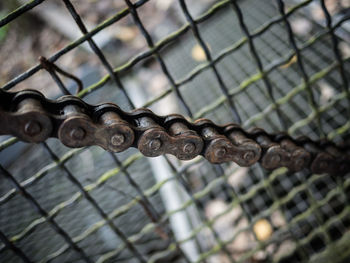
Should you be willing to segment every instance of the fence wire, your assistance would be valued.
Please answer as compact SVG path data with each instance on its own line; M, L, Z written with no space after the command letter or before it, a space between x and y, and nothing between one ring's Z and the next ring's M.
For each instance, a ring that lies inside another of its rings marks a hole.
M284 168L269 172L257 164L250 168L241 168L232 164L212 165L202 158L187 162L180 162L168 156L163 156L171 176L158 180L149 160L133 149L119 154L108 153L97 147L68 149L53 139L39 145L27 145L14 138L0 137L0 262L160 262L349 262L350 192L350 176L337 177L311 174L307 171L292 173ZM125 8L105 20L92 29L88 29L73 1L63 0L60 4L72 18L83 35L47 58L47 63L54 65L87 42L92 50L89 56L95 56L107 74L87 83L84 76L80 81L85 85L76 95L89 102L113 101L127 111L140 106L152 108L160 114L169 113L169 107L193 120L204 116L219 123L236 122L247 128L256 125L272 132L285 131L293 136L302 134L317 139L326 137L331 140L340 141L346 139L350 129L349 56L340 46L350 45L339 32L349 23L350 15L348 11L331 16L326 0L274 1L242 0L207 1L212 4L198 16L193 16L191 7L196 1L173 1L183 18L181 27L156 42L142 16L144 6L152 4L153 0L125 1ZM134 23L145 41L144 49L122 63L116 63L92 37L120 23L127 18ZM22 84L28 88L27 81L45 70L49 73L55 96L71 94L72 84L60 75L64 70L48 70L44 63L38 63L3 85L4 90L13 90ZM0 19L0 29L9 26L24 14L46 4L48 0L31 0ZM174 186L182 204L174 209L168 208L162 192L169 185ZM176 215L185 215L189 227L185 236L180 238L172 222ZM296 35L293 21L308 21L312 26L311 33ZM147 75L157 73L157 81L166 80L163 88L153 89ZM318 23L310 17L310 8L318 6L324 22ZM204 57L195 63L190 53L196 47ZM192 245L192 252L185 249L187 243Z

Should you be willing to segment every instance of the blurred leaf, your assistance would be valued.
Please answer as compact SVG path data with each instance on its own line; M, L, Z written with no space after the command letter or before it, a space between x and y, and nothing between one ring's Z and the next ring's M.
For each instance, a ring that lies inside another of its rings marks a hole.
M191 54L193 59L197 61L205 61L206 59L205 53L201 46L197 44L192 48L192 50Z
M135 26L120 26L119 25L117 35L116 33L115 37L124 42L128 42L132 41L137 37L138 33L138 28Z
M296 62L297 62L297 56L295 55L285 64L280 66L281 69L284 69L289 67Z
M202 47L198 44L197 44L193 46L191 53L193 59L197 61L205 61L207 58L205 52ZM207 46L210 51L211 49L211 48L209 44L207 42L206 45Z
M272 234L273 230L271 224L265 219L260 219L254 224L253 229L257 238L262 241L267 240Z

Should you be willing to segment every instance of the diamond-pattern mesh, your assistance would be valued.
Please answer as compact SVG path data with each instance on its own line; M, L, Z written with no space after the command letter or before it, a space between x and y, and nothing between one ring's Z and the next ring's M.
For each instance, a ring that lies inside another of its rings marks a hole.
M132 149L117 154L107 153L97 146L70 150L53 138L40 145L25 144L14 138L0 137L0 262L180 262L349 262L350 192L350 176L311 175L307 170L293 174L284 168L266 172L258 163L250 168L241 168L233 164L213 165L201 158L183 163L169 156L160 157L154 162ZM107 75L103 76L95 68L82 67L84 72L80 77L85 87L76 95L91 103L114 102L125 110L143 106L151 108L158 114L181 113L193 120L202 117L208 118L219 124L236 121L246 128L258 126L270 132L285 131L293 136L306 135L314 139L326 137L335 141L344 140L349 133L349 55L343 47L349 45L346 30L350 18L347 10L331 16L324 0L277 0L273 1L241 0L204 1L200 5L210 4L205 11L198 12L193 10L199 1L173 1L182 25L160 38L157 32L148 29L143 8L158 1L154 0L125 1L125 8L106 19L94 28L87 29L74 1L64 0L59 3L74 20L82 36L47 58L53 63L58 63L60 58L69 56L84 43L91 46L91 59L96 56ZM120 23L124 19L129 19L144 42L140 52L127 58L125 62L110 58L110 54L118 53L118 48L105 50L94 41L93 36ZM31 0L0 19L0 28L10 25L19 17L46 4L48 0ZM55 72L51 72L52 86L43 92L54 98L74 91L74 85ZM13 90L42 72L38 63L19 75L1 87L6 90ZM310 10L316 6L324 17L320 24L310 16ZM169 206L169 199L179 203L175 209ZM300 33L296 24L306 21ZM160 165L165 160L167 171L162 170ZM199 50L200 60L193 53L194 49ZM184 231L186 236L180 237L179 232ZM156 176L166 173L168 177Z

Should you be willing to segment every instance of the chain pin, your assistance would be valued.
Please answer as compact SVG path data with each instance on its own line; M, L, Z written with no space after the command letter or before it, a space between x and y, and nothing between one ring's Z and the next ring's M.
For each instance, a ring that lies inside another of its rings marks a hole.
M329 165L328 162L329 161L324 160L320 162L320 166L319 164L321 170L327 170Z
M108 103L95 106L85 103L76 97L69 97L61 98L56 102L48 100L38 91L26 91L13 93L0 90L0 98L5 104L0 106L0 135L7 134L12 134L27 142L41 142L50 137L57 137L67 146L72 148L93 145L98 145L109 151L121 152L130 147L136 147L146 156L152 157L164 154L172 154L181 160L189 160L200 154L214 164L232 161L243 167L251 166L259 160L265 169L274 169L278 167L286 167L294 172L299 171L307 167L314 173L344 174L350 171L350 152L347 145L338 147L330 142L324 141L314 142L307 138L300 138L296 140L284 134L269 134L260 128L252 131L245 131L236 124L230 124L223 126L219 126L207 119L200 119L191 124L183 116L174 114L166 116L157 116L152 111L145 109L139 109L131 113L123 112L118 106ZM17 112L12 112L15 108ZM12 102L16 107L12 106Z
M247 151L244 155L243 158L244 160L249 161L253 160L255 157L255 153L251 151Z
M299 159L295 161L294 166L296 171L300 171L304 166L305 165L305 161L303 159Z
M149 142L149 146L152 150L156 151L159 150L162 145L162 144L161 140L157 139L154 139Z
M24 131L27 135L32 136L34 136L40 133L42 129L40 123L36 121L32 120L30 120L25 124Z
M271 157L270 162L273 164L278 164L281 160L281 156L279 154L275 154Z
M111 141L112 145L117 146L121 146L125 141L125 136L122 134L115 134L111 137Z
M215 152L215 156L219 157L217 158L221 158L227 153L227 149L225 147L222 147L218 148Z
M183 151L188 154L192 153L194 152L196 148L195 144L194 144L190 142L191 143L186 143L183 148Z
M70 132L70 134L71 138L76 140L80 140L84 139L86 133L85 130L79 127L75 128Z

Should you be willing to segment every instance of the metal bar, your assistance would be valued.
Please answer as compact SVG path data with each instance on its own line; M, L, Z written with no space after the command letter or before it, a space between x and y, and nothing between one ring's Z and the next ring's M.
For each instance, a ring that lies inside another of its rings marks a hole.
M48 212L49 217L53 218L60 214L64 210L72 205L77 203L82 200L83 194L79 191L71 195L64 201L58 204ZM101 176L94 182L84 187L85 192L90 192L104 184L108 180L104 177L107 173L110 177L119 174L120 170L115 168L108 171ZM32 222L20 232L14 236L9 239L18 241L21 240L27 236L37 227L45 222L42 217ZM85 231L72 239L77 243L80 242L106 224L107 224L107 221L103 219L97 223L98 227L92 224L92 229L96 230L92 232L90 227L89 231ZM119 211L126 208L122 207L116 211L111 212L113 213L108 214L108 219L113 220L124 214ZM140 155L134 155L127 160L123 163L123 167L130 165L140 158ZM61 248L50 256L50 260L59 256L65 252L68 248L70 247L66 246ZM136 200L141 197L136 196L135 199L128 203L127 207L130 209L139 203ZM127 246L123 243L124 248ZM150 191L150 189L147 190Z
M325 15L327 23L328 34L331 35L333 50L334 53L339 65L339 71L341 78L343 82L343 89L347 94L348 99L348 84L347 80L345 76L345 71L344 64L339 51L338 44L338 39L335 35L334 30L336 29L332 25L332 20L323 0L320 0L322 9ZM345 194L342 179L337 177L335 180L338 186L342 191L342 195L345 199L347 204L349 204L349 200ZM307 191L310 201L313 205L317 202L310 192L311 191ZM330 237L328 232L323 229L322 232L326 237L326 242L330 244ZM320 70L319 66L311 61L312 60L308 61L306 56L306 62L310 63L313 68ZM320 225L322 226L322 222L321 217L318 210L316 210L316 217ZM324 54L320 53L315 49L314 51L320 56L325 59ZM336 83L337 80L331 79ZM279 40L280 36L276 35ZM304 183L308 183L306 180ZM349 113L350 108L348 108ZM323 44L323 42L320 43Z
M317 207L311 207L301 214L296 217L290 222L287 223L286 228L291 228L295 224L299 222L304 216L310 215L313 211L315 209L327 203L334 196L335 192L333 191L329 192L325 198L318 202ZM251 256L258 251L262 249L262 247L266 247L270 244L277 242L271 239L263 243L262 246L257 246L253 249L244 254L238 262L244 262L249 256ZM288 194L285 198L278 200L277 204L280 206L284 204L293 198L297 192L304 191L308 186L302 185L299 187L294 188L292 192ZM300 244L304 244L310 241L311 237L319 230L316 228L312 231L305 237L300 240ZM269 210L267 210L262 213L254 220L255 222L265 216ZM339 217L345 217L349 211L349 208L346 208ZM317 179L319 179L319 175L314 175L308 179L312 182ZM215 253L215 249L212 251L205 252L205 256L207 257ZM224 244L228 244L236 238L236 234L232 239L225 241ZM243 231L247 230L249 228L242 228L238 234ZM253 187L248 193L252 191L259 190ZM270 206L276 208L276 202ZM326 224L329 225L332 220L328 220ZM265 187L262 183L260 189ZM277 175L282 173L276 171ZM346 185L349 185L349 180ZM250 194L243 194L246 196ZM268 181L271 182L269 177ZM337 218L333 218L333 222L334 220Z
M316 40L311 43L311 45L308 44L309 40L305 43L300 47L299 46L300 51L304 50L311 49L313 45L317 43L322 46L325 45L321 38L324 37L331 33L331 28L328 28L328 30L324 31L315 38ZM322 69L319 64L315 63L307 57L304 56L304 60L306 65L310 65L311 67L317 71L321 71ZM306 118L305 110L301 109L300 106L292 101L289 101L289 106L290 104L293 108L298 110L298 115L303 117ZM313 48L312 51L325 61L328 63L332 63L333 61L331 60L316 48ZM289 74L286 74L282 72L284 71L279 71L279 72L288 83L292 86L296 85L296 83L292 81L291 80ZM284 44L280 34L276 34L275 31L271 31L271 32L281 44ZM332 77L330 74L326 80L332 82L332 85L338 85L338 84L337 80ZM274 50L279 56L283 56L283 54L279 51L274 49ZM328 115L328 113L324 111L323 115L325 119ZM263 37L261 40L268 44ZM279 89L277 84L276 86L275 84L276 89ZM261 12L264 12L264 9L262 9ZM292 125L290 128L294 127ZM270 47L273 49L273 46ZM251 18L254 19L254 17ZM263 51L262 54L263 56Z
M216 64L228 55L232 54L240 49L248 40L247 38L242 38L236 42L236 43L221 51L213 61L214 62L197 67L186 76L177 82L180 86L190 81L199 74L210 67L211 64ZM273 25L283 19L281 18L279 19L275 19L273 23L269 22L264 24L253 32L251 35L253 39L260 36L264 33ZM321 34L318 34L310 38L308 42L314 43L317 40L323 36L329 33L329 31L325 31ZM332 27L334 31L338 27L343 23L349 19L345 17ZM299 9L292 9L285 15L292 14ZM301 51L309 45L304 45L298 49ZM265 74L268 72L265 70ZM276 67L281 66L277 65Z
M129 242L127 238L124 234L113 222L93 198L84 188L77 178L75 178L72 173L68 170L64 164L60 163L59 166L64 170L67 177L79 190L80 192L85 198L94 208L97 212L106 222L111 229L116 235L118 237L124 242L126 246L135 257L141 262L146 262L144 258L141 254L135 247L132 243ZM59 88L63 91L65 95L70 95L70 93L65 86L59 77L55 73L50 76L53 76ZM42 144L47 152L48 152L51 159L57 163L59 160L58 156L53 152L46 142L43 142Z
M291 229L292 228L288 228L287 231L291 237L292 237L294 242L301 247L301 252L302 260L307 260L308 258L308 254L306 250L303 246L300 246L300 244L299 240L295 234ZM276 192L274 187L271 186L271 184L267 184L267 190L272 198L273 202L275 202L279 200L279 198ZM263 169L259 166L261 172L263 176L263 180L265 180L268 178L269 174ZM281 205L280 209L282 213L285 220L286 220L286 215L285 213L286 207L285 205Z
M281 75L286 82L290 84L291 87L296 86L294 85L298 84L291 80L290 74L286 74L279 70L277 69L279 68L281 63L275 63L275 61L271 61L268 65L268 70L263 73L267 76L274 71ZM262 38L261 36L260 41L264 42L267 46L275 52L278 57L284 57L285 54L280 52L279 50L274 48L274 45L270 45L268 41L263 37ZM296 109L298 113L299 116L303 116L306 117L305 110L300 108L299 104L294 103L293 101L289 101L289 105L291 105L294 110ZM286 44L282 41L280 34L276 34L274 30L271 30L271 34L272 34L279 40L281 45L282 45ZM281 94L283 94L282 90L277 83L271 80L271 82L274 86L276 90L277 91ZM288 123L287 127L291 126L289 124L293 123L293 122L290 118L289 119L287 114L283 115L287 118ZM261 57L266 59L267 61L268 59L267 55L264 52L260 52ZM253 15L252 14L249 18L256 21L257 23L261 22ZM310 46L304 44L300 49L300 50L304 50ZM266 9L262 8L258 12L264 13ZM260 105L256 105L260 108L260 111L264 110L258 106ZM322 35L321 35L316 39L320 39ZM273 68L270 64L274 64ZM277 127L273 127L274 131ZM246 15L249 11L251 10L247 10ZM318 68L319 71L322 68ZM266 12L265 14L268 15Z
M318 227L320 230L321 234L325 237L326 241L325 243L329 245L332 241L331 237L327 230L325 229L323 217L321 213L320 214L320 209L315 209L315 212L312 214L315 216L317 224L319 225ZM310 189L311 188L311 184L304 178L302 180L302 184L304 184L308 186L306 189L306 192L307 198L309 201L312 207L318 206L317 205L318 201L315 198L312 193Z
M46 0L32 0L27 3L21 6L15 10L10 13L0 20L0 28L4 26L12 21L21 15L25 13L29 10L40 4Z
M83 249L82 249L75 243L73 241L69 235L59 226L53 218L48 215L48 214L33 197L26 189L21 186L18 182L4 167L0 165L0 170L4 177L5 177L10 181L11 181L16 188L29 203L34 207L38 214L45 218L45 219L52 227L56 232L58 234L63 237L64 240L68 243L71 248L79 254L84 261L89 263L92 262L91 260L86 254Z
M303 59L301 55L300 50L297 45L295 39L291 26L286 16L285 12L285 8L283 0L277 0L278 7L279 11L283 18L287 31L290 43L296 54L297 58L297 62L299 69L299 70L302 75L305 85L310 105L313 111L315 112L317 124L319 132L322 137L324 136L324 132L322 126L321 115L320 115L318 106L316 102L309 82L309 78L305 70L303 62Z
M110 153L111 156L114 161L121 170L125 175L129 184L135 189L143 202L143 206L147 206L144 208L146 214L150 213L152 218L156 223L161 225L162 227L165 224L161 224L161 217L160 215L149 199L147 197L136 182L131 176L126 167L123 167L122 164L116 156L112 153ZM167 226L165 226L167 234L169 235L171 241L175 243L177 247L177 250L181 255L186 262L190 262L190 261L184 253L179 245L176 240L173 232L172 229ZM168 158L164 158L168 161L169 161Z
M151 202L144 193L140 187L136 182L131 176L126 167L123 167L122 164L116 156L112 153L110 153L111 156L114 161L124 174L125 175L128 182L137 192L139 196L140 196L143 203L142 207L144 209L146 214L150 213L150 215L155 222L156 223L162 226L164 226L165 225L160 223L161 219L160 215L156 209L152 204ZM167 234L170 238L170 240L176 244L177 244L177 248L178 252L182 255L186 262L190 262L186 255L183 252L176 240L173 232L172 229L167 226L165 226Z
M111 71L120 73L121 72L126 72L126 70L131 68L137 63L143 60L147 57L152 55L156 55L156 51L158 52L161 48L159 44L160 43L153 44L153 42L151 47L150 45L150 50L141 54L138 55L130 60L125 64ZM264 79L265 75L267 79L268 74L274 70L270 68L272 68L276 69L278 67L277 64L272 63L270 64L275 64L270 67L268 65L268 68L264 69L262 63L258 61L265 55L263 54L259 54L255 49L255 52L253 51L252 53L255 53L255 61L256 61L258 69L263 73L263 79L261 79L265 82L265 86L267 86L265 81ZM237 50L246 43L251 44L251 47L254 49L253 39L257 36L261 35L260 32L266 32L267 28L266 30L265 28L257 34L255 36L255 31L251 35L246 29L247 37L248 38L244 38L241 42L239 41L233 45L230 49L230 53L233 50ZM133 185L131 176L128 176L128 173L126 168L119 162L119 164L117 163L118 168L124 172L126 171L125 175L129 181L130 184L132 184L134 188L138 192L140 200L144 200L149 201L147 198L147 193L143 193L141 189L137 184ZM193 26L191 23L187 23L181 30L177 31L178 35L175 34L170 36L162 42L160 44L165 46L166 44L163 43L169 43L172 41L176 40L179 36L179 35L188 30ZM339 57L340 60L335 64L330 66L328 72L328 67L326 71L323 69L319 67L318 69L320 69L320 73L329 72L322 75L322 78L326 76L331 70L340 68L340 72L341 71L340 67L344 66L345 67L344 63L341 57ZM218 61L218 58L214 58L210 61L209 59L207 64L202 64L198 71L193 71L197 74L208 68L210 68L215 65L216 61ZM103 86L102 85L112 77L108 76L98 83L95 83L92 89L90 91L90 87L81 93L80 92L81 96L83 96L89 92L91 92L97 89L98 88L94 89L99 85ZM292 98L287 96L283 98L290 98L284 100L280 100L276 101L275 106L271 108L275 109L279 107L278 106L291 100L288 100ZM310 86L306 82L304 88L300 88L299 90L299 86L292 89L296 92L295 94L305 89L310 88ZM275 21L282 21L287 20L288 15L289 11L283 16L272 20ZM325 34L327 34L335 30L336 26L333 27L331 21ZM220 174L220 170L223 167L220 167L214 170L217 175L219 179L220 178L225 175L224 174ZM307 58L303 57L304 66L308 64L312 66L312 62L308 62ZM179 81L181 82L174 82L177 87L179 88L178 91L180 94L180 88L183 83L183 82ZM227 92L230 97L226 96L226 100L230 101L231 98L235 93L232 94L229 90ZM190 81L193 77L194 75L189 74L185 78L186 81ZM154 209L156 211L152 211L153 215L159 219L161 217L160 216L156 210ZM192 20L194 21L194 26L200 21L204 21L207 20L202 18L196 20ZM82 39L86 39L84 41L89 39L89 37L85 37L91 33L92 32L86 32L82 38ZM152 204L152 203L147 204L147 209L153 210L152 209L154 208ZM221 54L229 54L226 49L224 52L220 52L220 56L224 57L225 56ZM198 201L196 201L198 196L193 195L193 199L192 202L195 203ZM314 83L313 78L306 75L309 79L310 83ZM158 97L152 102L158 101L163 97ZM266 247L264 242L261 247L260 247L256 249L261 249L264 247ZM319 108L317 109L320 113L324 111L326 111ZM208 14L208 18L209 17L215 13L213 12L209 12L210 16ZM221 184L223 188L222 189L228 190L223 186L226 186L226 184ZM219 5L220 9L221 9L227 5ZM273 83L270 78L269 80L267 80L271 83L269 85L273 84ZM242 204L239 202L244 202L244 198L242 198L242 200L237 203ZM280 200L275 200L273 201L280 205L278 201ZM81 186L81 190L85 190L85 187ZM222 1L226 4L230 2L228 1ZM207 50L207 54L211 55L209 50ZM266 117L268 113L264 115L260 115L263 117ZM312 209L314 209L316 204L313 204ZM135 12L137 14L136 8L134 6ZM243 17L241 22L244 24ZM346 96L348 97L348 91L344 91L347 92ZM127 12L130 13L130 7ZM272 22L269 20L268 25ZM83 197L84 193L80 192ZM299 51L303 50L299 47ZM326 116L327 113L323 115L321 116ZM18 193L19 191L18 190L14 193ZM56 76L58 79L59 80L59 76ZM266 178L266 179L269 183L268 178ZM141 26L143 26L141 22L140 20ZM59 84L57 80L55 82ZM269 184L268 187L272 187ZM87 193L90 190L86 190ZM51 217L51 214L49 214L49 217ZM276 23L272 23L271 25L275 24ZM205 48L205 44L203 41L204 46ZM323 224L321 227L324 228ZM148 34L147 30L145 32ZM340 76L343 78L342 74ZM316 206L316 210L317 208L319 206ZM150 37L151 41L153 40ZM259 64L260 64L261 67L259 67ZM62 85L65 85L62 83L61 81ZM58 159L57 157L56 155L56 159ZM110 215L106 216L110 217ZM319 231L323 231L322 229ZM255 82L254 80L252 83ZM166 216L165 214L164 219ZM206 258L206 255L205 257L202 258ZM37 182L37 180L34 181ZM235 198L234 201L236 201ZM126 238L129 239L129 237ZM133 241L130 242L133 243ZM130 3L132 6L131 2ZM219 71L218 74L220 73ZM249 93L248 96L249 98ZM250 226L251 228L251 223ZM221 243L220 246L222 245ZM251 49L252 52L252 48ZM254 58L254 54L253 55Z
M349 85L348 80L346 76L345 68L341 55L339 48L339 42L337 37L335 34L334 30L335 30L332 26L332 19L328 10L325 4L325 0L320 0L321 7L325 16L326 20L327 27L329 31L329 33L331 37L332 42L333 52L337 61L339 65L339 73L343 83L343 89L346 93L348 101L348 118L350 118L350 96Z
M180 175L179 171L177 171L176 166L168 159L170 158L165 158L165 159L169 166L171 171L176 171L175 179L184 180L184 184L188 184L188 180L184 177ZM200 242L200 240L198 236L196 234L193 238L196 245L200 254L204 252L203 247ZM191 229L192 228L194 228L194 226L193 221L195 220L194 218L189 216L189 221ZM194 163L190 164L189 163L188 167L192 167L193 164L194 166L197 162ZM182 169L183 173L186 173L186 170L188 169ZM202 263L206 263L205 259ZM180 182L180 185L182 185L182 182Z
M249 224L248 228L253 235L255 241L259 242L259 241L255 233L253 228L252 219L245 209L246 209L245 206L244 201L240 202L239 203L239 204L243 212L244 217L248 220L249 220ZM229 185L231 190L233 194L232 195L233 197L236 196L238 197L240 195L233 189L235 188ZM266 122L267 122L274 128L278 128L267 118L266 117ZM241 67L241 69L248 77L249 75L249 74L245 69L244 67ZM242 111L247 117L248 119L249 115L242 107ZM259 105L259 104L254 105L261 111L262 109ZM257 166L259 170L263 170L261 166L259 165L257 165ZM232 76L235 82L238 83L238 80L233 76ZM271 183L267 184L267 187L271 187ZM252 99L248 92L246 95ZM279 198L275 198L274 201L277 201L278 199ZM264 174L265 175L266 175L265 171ZM246 53L244 52L243 52L244 54Z
M156 49L153 54L160 65L163 72L167 78L176 94L182 105L185 109L187 114L192 118L193 116L190 107L185 101L182 95L179 90L179 88L175 81L171 75L163 59L160 54ZM154 49L154 43L150 35L142 23L138 15L137 9L135 8L134 4L131 3L130 0L125 0L129 8L134 21L137 26L144 37L148 45L151 50Z
M136 182L131 176L126 167L123 167L122 164L115 154L111 153L110 154L110 155L113 160L117 166L117 167L121 169L121 170L124 174L129 184L134 188L141 198L146 206L148 207L148 209L151 213L153 218L155 218L159 222L160 216L158 212L149 199L145 196L140 187Z
M57 169L58 166L59 168L59 164L63 164L81 152L82 152L83 149L75 149L68 152L58 160L49 164L43 168L37 173L35 175L20 183L22 187L26 188L31 186L36 183L41 179L50 171L53 169ZM10 190L5 194L0 197L0 205L2 205L9 201L19 193L17 189L13 188Z
M238 202L241 208L243 216L248 220L248 228L251 232L256 242L260 243L260 241L257 237L256 234L253 229L252 218L248 213L245 208L244 206L245 206L244 202L241 200L239 195L235 189L230 184L229 186L228 180L226 176L224 176L224 179L226 183L229 187L231 195L233 200L238 200ZM225 175L224 170L222 174Z
M212 71L213 71L221 90L224 94L227 99L228 104L233 116L234 121L239 124L243 122L242 121L234 103L231 99L229 93L228 94L228 89L225 84L215 65L212 64L212 58L208 47L202 38L200 34L197 26L191 15L188 10L187 6L184 0L180 0L179 2L182 10L187 20L191 27L192 31L194 35L204 52L206 56L207 61L210 63Z
M114 72L112 67L106 58L101 50L94 41L91 37L87 39L87 40L91 48L100 60L103 65L109 74L111 78L115 83L121 90L132 108L136 108L135 107L133 103L127 93L118 75L118 73ZM71 0L62 0L81 31L84 35L88 34L87 28L85 26L81 18L70 1Z
M56 72L57 72L68 78L69 78L76 82L77 86L77 90L76 93L77 93L83 89L83 84L81 80L75 76L63 70L53 63L47 60L45 57L41 56L40 58L39 56L39 60L44 69L46 69L54 80L61 90L63 94L67 95L70 94L61 80L58 76Z
M57 210L71 205L75 202L79 200L79 192L74 194L65 201L59 204L48 213L52 216L57 216L60 211ZM279 199L277 203L270 205L275 209L288 202L297 194L301 191L304 191L306 186L302 186L294 189L290 192L286 198ZM244 202L255 192L265 187L264 183L260 182L259 184L255 185L246 193L241 195L241 199L238 203L236 198L233 202L239 204ZM97 230L104 225L97 222L98 227L95 229L94 224L90 229L86 231L87 234L81 237L79 236L79 242L84 239L88 236L94 232L90 230L92 229ZM151 188L146 190L145 193L148 196L153 195L167 181L159 182L159 186L157 189ZM121 208L112 212L109 216L112 219L125 214L121 212L126 208ZM270 184L273 180L282 175L280 172L276 175L270 175L266 183ZM191 167L197 163L191 163L193 164L183 166L179 169L178 173L183 172ZM30 233L31 229L44 222L41 221L34 224L29 225L30 229L26 229L25 233ZM129 209L138 204L134 200L125 205ZM308 179L312 182L321 177L319 175L314 175ZM95 183L85 189L90 191L96 188L92 186L98 182L100 182L99 178ZM180 209L182 210L189 206L189 205L193 203L191 200ZM205 192L211 189L217 185L215 184L210 184L208 189L204 189ZM132 160L136 160L134 158L124 164L124 166L128 166L132 164ZM197 199L201 197L201 193L196 193L194 198ZM309 208L308 210L302 214L309 214L313 208ZM113 169L104 173L109 175ZM162 220L166 220L166 216L163 216ZM297 217L294 223L299 222ZM347 186L349 182L348 182L343 185ZM21 235L20 239L24 237L24 235ZM264 216L265 211L264 213L260 216ZM137 199L141 197L134 197ZM17 241L19 238L16 237ZM103 175L100 178L101 178L105 175ZM328 198L325 202L327 202ZM74 200L71 199L74 198Z
M129 14L129 9L127 8L101 23L87 34L57 52L48 59L51 63L57 60L62 56L70 51L105 28L120 20ZM127 71L137 63L153 55L154 51L159 50L175 40L186 32L191 28L188 23L181 28L165 38L156 43L154 49L140 54L130 60L123 65L114 70L121 73ZM4 90L9 90L20 82L30 77L42 68L40 64L31 68L25 72L17 76L2 87ZM229 0L225 0L220 2L200 17L195 20L196 24L204 21L222 8L229 4ZM277 23L283 20L279 17L261 26L258 31L251 35L252 37L257 36L263 33L276 23ZM232 50L225 50L220 58L215 59L220 60L228 53L234 52L236 50L248 40L246 39L240 39L237 44L233 46ZM290 9L286 14L287 17L291 15L304 6L311 2L313 0L306 0ZM108 75L101 79L98 83L92 86L100 87L110 79ZM138 8L150 0L140 0L133 5ZM92 87L88 87L81 94L85 94L92 91ZM333 27L337 27L344 21L342 20Z
M60 89L63 94L65 95L69 95L70 93L67 89L62 81L58 76L57 74L54 70L50 70L48 67L47 70L50 75Z
M273 104L277 104L274 97L274 93L269 78L265 74L261 60L254 44L253 38L249 32L248 28L245 23L244 20L242 12L238 4L235 0L231 0L231 4L236 14L240 25L240 27L245 36L247 37L249 46L250 52L256 64L259 73L262 74L262 78L267 90L269 98ZM281 111L278 105L276 105L276 112L281 125L282 130L286 130L287 127L284 115Z
M305 90L306 89L306 85L305 84L301 84L294 88L283 97L277 100L276 103L278 104L282 104L287 102L288 101L301 91ZM274 109L274 106L275 105L271 104L265 108L264 111L255 115L250 117L243 125L243 127L246 127L257 121L261 119L269 113ZM331 64L331 65L325 68L317 74L314 74L310 79L310 83L312 84L326 76L336 68L336 64ZM338 100L342 99L342 95L341 97L335 99ZM327 109L323 105L323 111Z
M265 74L268 74L279 67L287 63L294 57L295 53L291 52L286 56L282 59L274 61L268 65L266 69L265 70ZM243 81L241 83L238 87L229 91L230 95L232 96L241 92L252 84L261 79L260 77L258 78L254 76L249 76L251 77L247 78ZM213 102L214 108L210 105L195 114L195 117L198 118L202 117L205 113L218 107L226 100L224 99L219 98L218 100ZM328 30L314 36L307 41L299 50L303 50L309 47L313 44L318 40L327 34L328 34ZM336 65L332 65L332 67L331 65L332 71L335 66ZM326 69L321 69L320 72L324 70ZM342 20L343 23L346 20ZM339 25L342 23L338 24ZM277 103L278 105L278 100Z
M154 51L158 51L170 43L174 41L179 37L187 32L190 28L188 24L187 24L172 34L156 43L154 49L146 51L134 57L124 64L114 70L121 73L126 72L139 62L153 55ZM232 53L239 49L241 46L247 42L247 38L242 38L230 47L220 52L218 56L214 59L212 63L203 64L197 67L181 80L177 81L177 84L181 86L191 80L196 76L206 69L217 63L227 55ZM262 34L268 30L271 26L283 20L280 16L260 26L252 35L253 38L258 36ZM226 0L215 6L209 11L199 18L194 21L197 23L202 22L223 7L227 3ZM99 88L105 84L109 80L108 76L104 76L101 80L89 87L84 91L79 94L83 96L88 93ZM304 6L312 0L306 0L292 8L286 13L286 16L292 15L296 11ZM160 96L164 96L163 94Z
M267 118L264 120L269 123L269 124L273 129L274 130L278 130L278 128L274 123L269 120L268 115ZM238 66L245 75L245 76L249 77L250 76L248 71L244 68L246 67L241 67L239 64ZM259 104L254 104L254 107L257 108L258 112L259 112L263 111L263 107ZM247 117L245 118L249 118L249 115L243 106L241 109L242 113ZM239 79L238 81L234 74L230 75L235 82L235 83L239 85ZM246 92L245 95L253 101L254 98L248 93L250 92ZM263 92L258 85L255 85L255 88L259 90L261 93L262 96L263 94ZM245 55L246 58L248 58L248 54L246 52L242 51L242 54ZM231 96L239 95L238 94L240 93L236 93ZM236 104L240 105L239 103Z
M187 193L195 206L197 207L201 220L205 222L206 221L205 214L205 204L199 199L195 199L193 195L193 192L191 188L186 181L182 176L182 174L175 170L174 173L177 179L184 188ZM214 237L214 238L217 243L217 244L222 245L223 243L218 233L213 227L211 224L207 226ZM223 251L227 256L230 262L234 263L235 261L232 257L230 252L226 246L224 244L223 249Z
M125 17L129 14L129 9L127 8L120 12L115 15L104 21L88 33L83 36L77 40L63 48L47 59L51 62L54 62L62 56L77 47L84 42L105 28L120 20ZM19 83L30 77L39 71L43 67L39 64L29 69L25 72L17 76L2 87L2 89L8 90L12 88ZM138 7L143 5L151 0L139 0L135 5Z
M276 196L273 187L271 187L271 183L268 183L267 186L269 192L274 202L276 202L279 200ZM258 169L262 172L265 178L268 178L268 174L262 169L260 165L257 165ZM288 233L289 231L292 237L293 237L295 242L298 242L298 240L289 228L288 229ZM253 234L254 232L254 231L252 227L251 220L248 228ZM244 203L242 200L242 203L239 203L241 207L242 211L245 211ZM246 73L247 76L249 76L248 72L242 66L242 71ZM266 120L273 128L274 126L274 124L267 119ZM250 220L251 219L249 215L246 212L244 216ZM258 108L260 112L262 109L259 105L259 104L254 105ZM249 114L247 114L242 108L242 112L245 113L249 118ZM258 241L256 235L254 235L255 240ZM237 83L238 81L234 78L236 77L232 76ZM250 97L249 93L246 93L247 96ZM280 206L283 208L283 205ZM246 53L244 52L243 52L244 54ZM238 193L237 196L239 196Z
M94 208L98 213L106 222L108 225L112 230L126 245L132 254L141 262L146 262L142 255L140 253L135 247L134 245L129 242L127 238L124 234L113 222L98 204L93 198L84 188L82 185L65 166L64 164L60 164L61 169L63 169L69 180L70 181L78 188L80 192L86 199ZM57 162L59 159L57 156L50 148L46 143L43 143L43 145L46 150L49 154L52 159Z
M5 248L6 247L14 252L14 254L18 256L24 262L28 263L32 262L24 252L10 241L2 231L0 231L0 240L5 244Z

